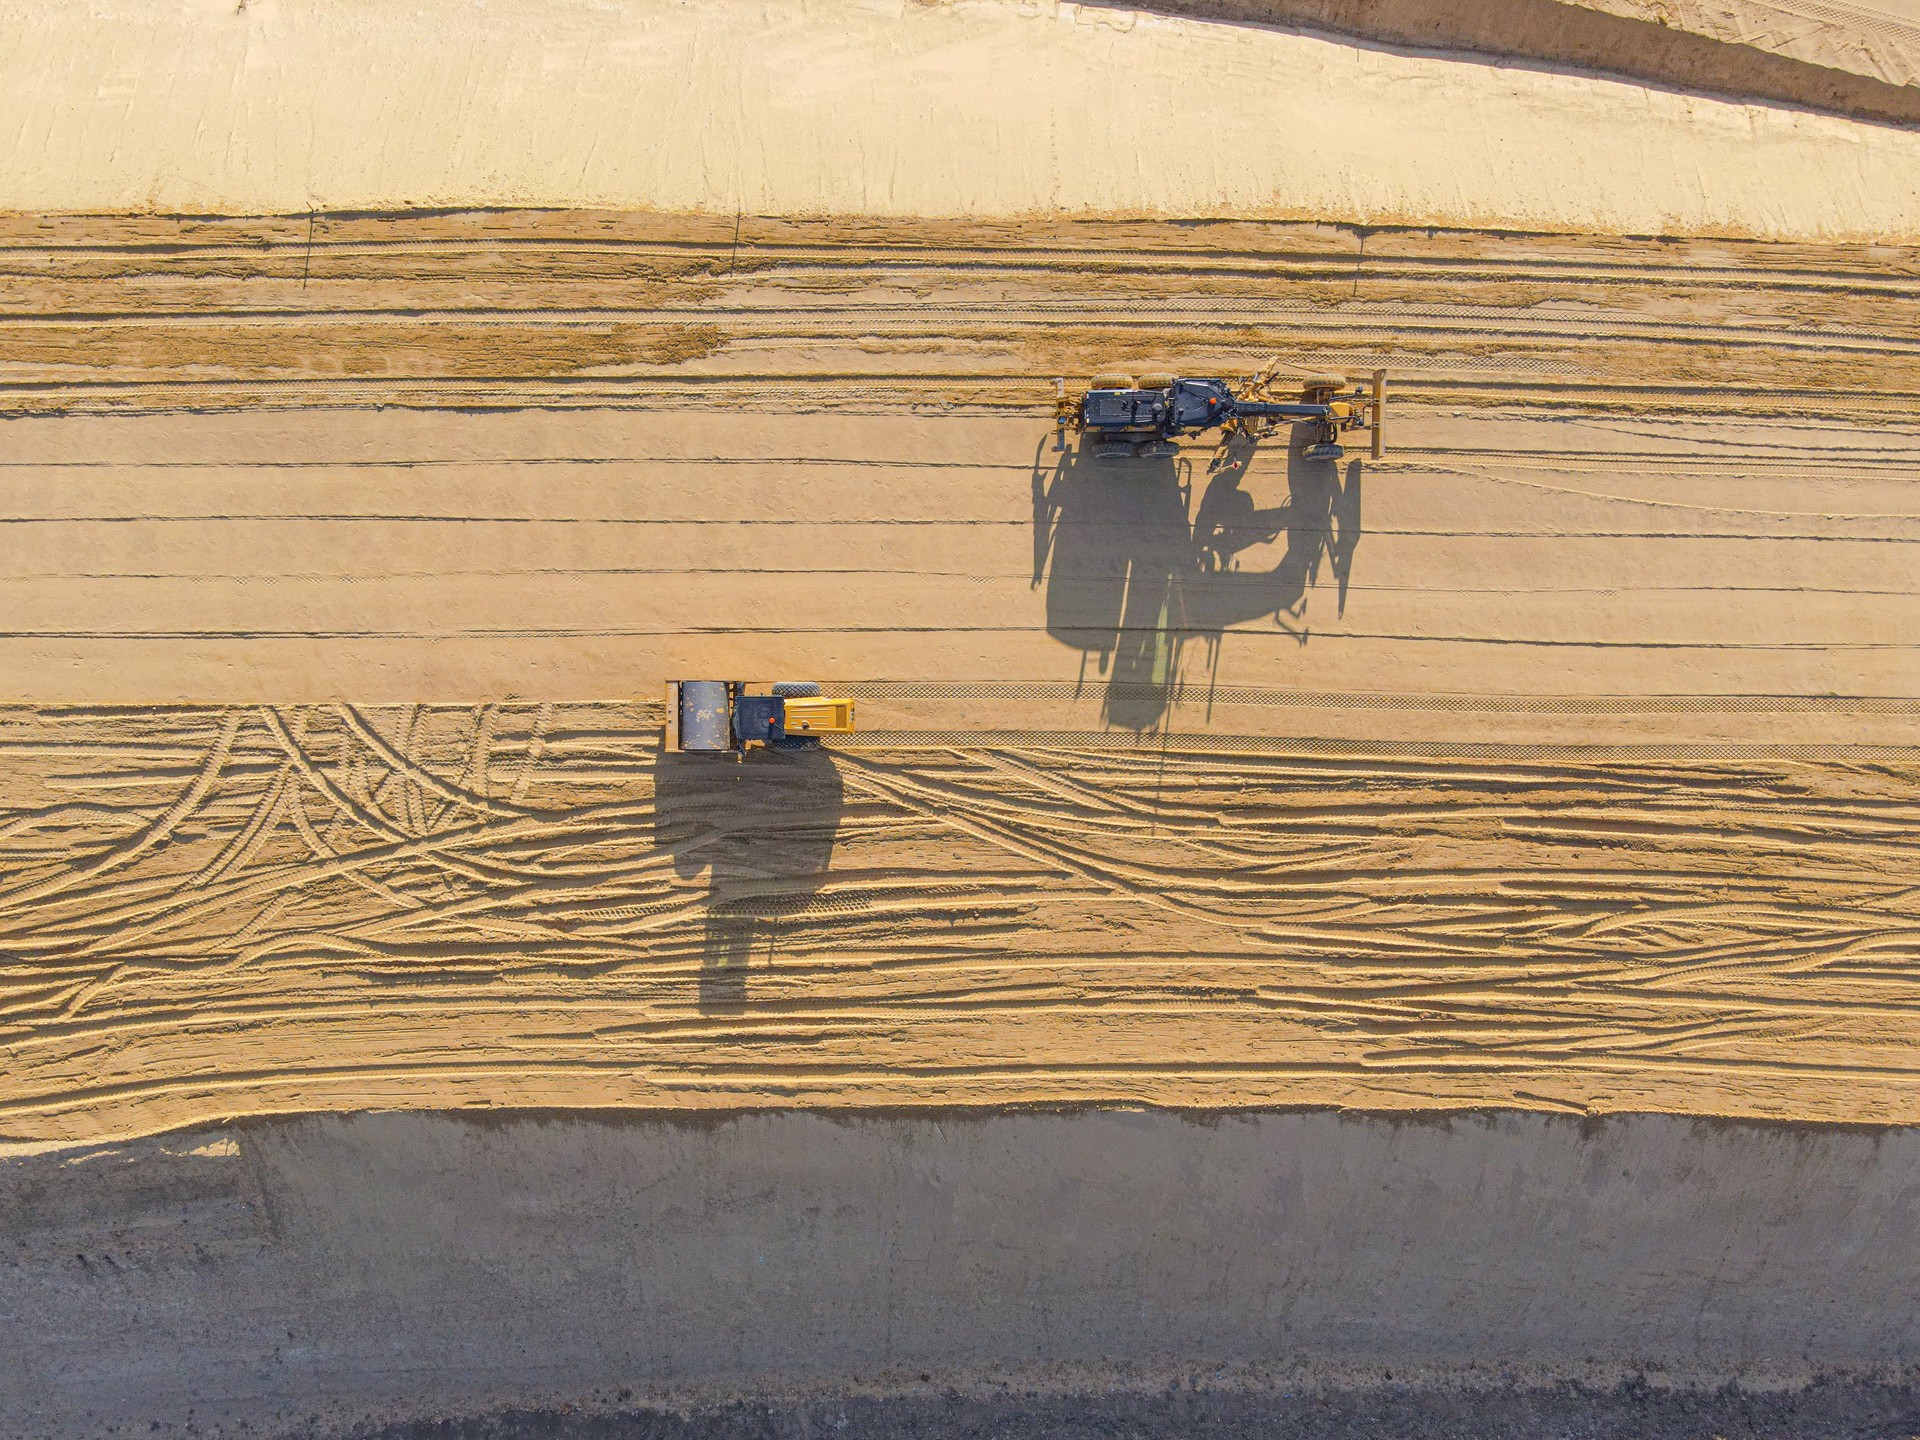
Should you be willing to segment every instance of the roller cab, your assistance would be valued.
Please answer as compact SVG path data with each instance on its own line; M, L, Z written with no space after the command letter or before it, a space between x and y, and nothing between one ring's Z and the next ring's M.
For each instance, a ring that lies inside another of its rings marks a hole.
M823 736L853 733L855 701L823 696L819 686L810 682L778 682L764 689L747 682L686 680L667 683L665 698L665 748L683 753L739 754L754 746L791 750L818 747Z

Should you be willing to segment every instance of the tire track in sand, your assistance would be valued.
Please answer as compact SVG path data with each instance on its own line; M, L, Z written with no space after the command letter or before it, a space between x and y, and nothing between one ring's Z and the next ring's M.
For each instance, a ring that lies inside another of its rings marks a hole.
M1592 1107L1909 1120L1920 1001L1920 873L1899 837L1920 815L1920 764L1912 754L1871 767L1802 759L1485 762L1469 758L1170 752L1147 768L1120 752L1032 748L860 751L793 765L682 768L645 741L650 706L485 706L0 713L0 739L31 729L33 744L0 745L0 868L28 877L87 876L0 912L0 1114L16 1139L127 1133L260 1108L373 1104L897 1104L1117 1097L1176 1104L1381 1103L1416 1082L1433 1105L1523 1103L1531 1085ZM516 796L447 823L442 793ZM168 841L125 856L128 831L172 815ZM150 773L156 752L190 763L170 794ZM355 800L354 768L390 800L384 817ZM103 799L74 809L54 802L78 782ZM603 756L639 744L638 767L609 772ZM330 839L303 818L310 804L331 817Z

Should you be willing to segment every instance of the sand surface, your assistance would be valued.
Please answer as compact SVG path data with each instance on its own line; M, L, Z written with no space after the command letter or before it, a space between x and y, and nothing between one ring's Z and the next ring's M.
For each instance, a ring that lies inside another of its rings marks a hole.
M1913 1122L1915 821L1920 801L1913 258L1905 250L1394 235L1269 226L745 227L535 216L241 225L32 222L16 233L0 520L9 705L0 712L0 1132L21 1145L140 1133L235 1113L372 1106L886 1104L1125 1099L1189 1105L1524 1106ZM1230 372L1280 348L1304 365L1395 366L1389 459L1309 465L1277 443L1100 466L1058 446L1046 380L1131 354ZM863 733L813 761L708 766L658 755L660 681L712 673L823 678L860 698Z
M1 715L5 1074L0 1129L13 1141L69 1141L152 1131L235 1113L397 1106L688 1106L977 1104L1120 1099L1186 1106L1333 1104L1394 1109L1481 1105L1910 1122L1920 1119L1911 956L1920 930L1911 830L1920 813L1920 768L1910 759L1776 759L1679 763L1453 757L1449 747L1328 747L1283 739L1198 750L1181 740L1112 754L1069 734L975 737L926 753L887 745L731 767L657 755L644 709L504 705L487 707Z
M1627 80L1271 29L1051 3L160 0L0 4L0 878L0 1434L344 1432L516 1403L571 1417L627 1405L846 1394L1167 1394L1233 1372L1257 1404L1279 1388L1473 1381L1793 1385L1847 1371L1874 1413L1906 1405L1920 1060L1920 571L1920 130L1837 116L1903 117L1903 23L1790 0L1815 30L1703 18ZM1049 423L1056 388L1114 364L1236 377L1272 357L1293 370L1391 371L1388 456L1309 464L1291 436L1099 465ZM859 700L861 733L822 752L708 764L660 752L661 681L691 675L817 678ZM1583 14L1582 54L1652 26ZM1833 16L1887 45L1842 58Z
M450 205L594 205L732 214L1010 215L1060 211L1289 217L1657 234L1694 232L1863 239L1920 237L1920 133L1531 66L1394 51L1297 33L1055 3L865 3L861 0L643 0L616 7L547 0L496 0L493 4L187 0L58 7L6 0L0 67L0 208L237 214Z

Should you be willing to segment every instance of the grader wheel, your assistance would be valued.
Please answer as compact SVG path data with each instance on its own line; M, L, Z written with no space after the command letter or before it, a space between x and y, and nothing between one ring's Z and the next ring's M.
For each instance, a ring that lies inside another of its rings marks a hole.
M1135 383L1136 388L1143 390L1166 390L1171 388L1176 377L1172 373L1155 371L1143 374L1137 377Z
M1090 388L1097 390L1117 389L1122 390L1135 388L1132 375L1126 372L1110 371L1097 372L1092 378Z
M1332 373L1319 373L1301 376L1298 383L1303 392L1323 391L1336 392L1344 389L1348 383L1345 376Z

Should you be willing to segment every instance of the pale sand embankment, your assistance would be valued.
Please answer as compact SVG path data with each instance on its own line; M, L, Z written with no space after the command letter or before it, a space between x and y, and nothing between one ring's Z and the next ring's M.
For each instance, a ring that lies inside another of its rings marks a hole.
M238 213L453 205L621 206L729 214L1006 215L1059 211L1287 217L1532 229L1886 239L1920 238L1920 134L1823 115L1720 100L1545 68L1395 51L1296 33L1067 5L642 0L623 7L513 0L485 6L177 0L54 7L8 0L0 62L0 132L14 137L0 165L0 208Z

